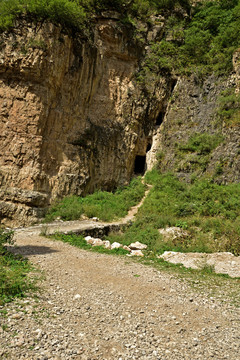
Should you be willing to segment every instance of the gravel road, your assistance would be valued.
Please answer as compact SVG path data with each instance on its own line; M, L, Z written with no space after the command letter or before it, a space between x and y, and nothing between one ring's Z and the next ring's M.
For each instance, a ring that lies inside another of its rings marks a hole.
M239 309L219 302L215 299L195 293L188 285L173 276L134 262L129 259L84 251L64 243L44 238L37 235L28 236L22 232L17 235L17 246L14 251L28 257L38 267L44 271L45 278L41 286L42 290L38 298L30 298L16 301L4 307L9 311L7 317L1 316L0 320L6 332L0 326L0 359L80 359L84 360L107 359L120 360L133 359L190 360L225 359L236 360L240 359L240 338Z

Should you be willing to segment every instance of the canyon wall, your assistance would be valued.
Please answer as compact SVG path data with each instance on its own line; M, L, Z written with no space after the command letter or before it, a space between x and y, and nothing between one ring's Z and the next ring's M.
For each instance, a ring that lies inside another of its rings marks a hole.
M18 225L25 225L41 217L49 204L58 199L70 194L83 195L98 189L112 190L118 186L127 184L135 172L143 172L141 162L151 146L151 136L156 118L164 102L169 98L172 87L172 78L161 77L151 96L146 97L142 88L134 79L139 67L139 62L145 51L146 44L139 43L134 37L131 27L122 26L114 16L103 16L96 20L90 38L71 35L61 28L49 23L31 24L23 21L10 31L2 34L0 46L0 218L2 223ZM149 41L158 36L161 29L159 25L147 33ZM135 164L136 157L141 164Z
M9 225L25 225L38 221L44 214L48 206L56 200L71 194L84 195L98 189L113 190L118 186L127 184L133 175L151 169L155 164L162 171L171 171L188 182L204 174L221 184L240 180L240 133L238 123L226 122L219 117L219 100L226 89L232 89L234 93L239 92L240 68L239 51L233 55L234 70L230 77L222 79L211 75L202 80L197 75L177 77L168 73L149 74L143 83L136 80L149 48L150 43L160 39L164 31L164 20L161 16L152 20L152 25L140 24L140 35L129 25L122 25L115 13L109 13L96 19L87 36L72 34L58 26L48 23L31 24L23 20L11 30L2 34L0 47L0 222ZM189 147L188 142L199 134L208 135L199 139L203 142L213 136L217 144L205 153Z

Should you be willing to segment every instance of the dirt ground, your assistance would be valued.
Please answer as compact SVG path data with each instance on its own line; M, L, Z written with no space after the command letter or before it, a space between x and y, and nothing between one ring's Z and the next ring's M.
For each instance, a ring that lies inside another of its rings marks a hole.
M84 251L61 242L47 239L27 232L21 231L16 234L17 246L14 251L28 257L30 261L42 270L45 275L39 296L16 301L4 307L8 312L7 316L2 314L0 320L3 325L0 329L0 358L15 359L114 359L159 359L164 360L223 359L240 360L240 324L239 309L194 291L187 283L166 272L162 273L153 268L135 262L128 258L107 255Z

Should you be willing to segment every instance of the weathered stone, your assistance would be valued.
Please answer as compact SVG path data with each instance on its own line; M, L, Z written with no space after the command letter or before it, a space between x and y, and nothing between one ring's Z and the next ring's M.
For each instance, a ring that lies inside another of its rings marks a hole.
M115 242L111 245L111 249L116 249L124 247L121 245L123 244L117 243L119 242Z
M110 241L106 240L107 241L103 241L103 244L104 248L109 249L111 249L111 245Z
M131 249L127 246L125 245L124 244L123 249L128 251L131 252Z
M186 268L201 269L207 266L212 267L216 273L227 274L232 277L240 277L240 256L235 256L231 253L227 252L215 253L210 254L202 253L184 253L169 251L165 251L162 255L158 256L160 258L171 263L176 264L183 264Z
M102 240L98 238L95 238L92 245L95 246L103 246L104 245Z
M142 250L147 249L147 245L141 243L137 241L138 242L132 243L130 244L129 247L131 250Z
M169 227L165 229L159 229L159 233L163 236L163 240L168 241L168 240L183 239L187 238L189 235L189 233L185 230L179 227Z
M72 37L59 27L46 22L34 27L23 20L14 28L7 32L1 34L0 65L0 147L1 221L9 224L26 225L42 216L48 205L55 200L71 194L80 195L92 192L98 188L110 190L129 182L133 174L136 155L145 156L147 147L156 116L163 101L171 95L171 77L162 77L147 98L141 84L135 82L133 76L139 67L139 59L145 51L129 32L130 28L124 27L114 15L109 18L97 17L91 29L93 41L89 41L81 37ZM162 31L158 26L151 34L151 41ZM32 42L36 42L36 46L31 46Z
M129 254L126 255L128 256L133 256L144 257L144 255L141 250L131 250L131 253Z
M88 235L85 239L86 241L89 245L93 245L95 240L95 239L89 236Z

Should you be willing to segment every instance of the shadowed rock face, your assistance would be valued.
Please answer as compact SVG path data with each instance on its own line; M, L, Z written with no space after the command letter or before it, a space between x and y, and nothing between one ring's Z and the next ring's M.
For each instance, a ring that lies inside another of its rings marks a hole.
M34 27L24 22L9 33L3 33L0 54L0 221L10 224L26 224L35 220L43 213L45 208L55 199L71 194L85 194L99 188L110 190L121 184L126 184L130 179L134 171L134 163L137 155L145 156L156 115L171 90L170 80L162 78L152 95L152 99L145 96L139 86L134 80L134 75L138 67L138 61L144 51L133 42L130 29L123 28L114 20L103 18L98 20L93 30L93 40L85 40L68 35L58 27L45 23Z

